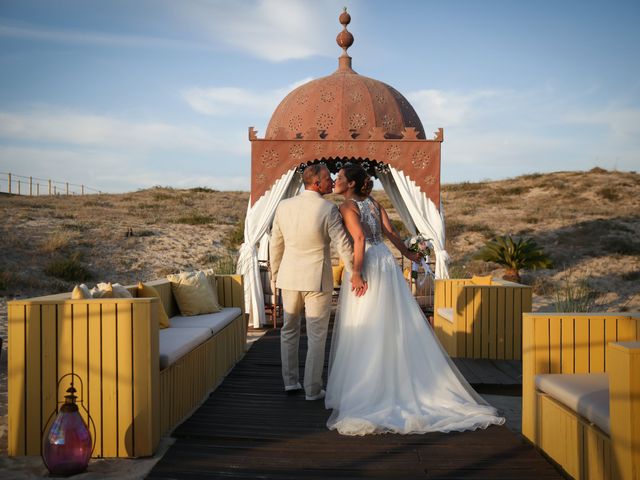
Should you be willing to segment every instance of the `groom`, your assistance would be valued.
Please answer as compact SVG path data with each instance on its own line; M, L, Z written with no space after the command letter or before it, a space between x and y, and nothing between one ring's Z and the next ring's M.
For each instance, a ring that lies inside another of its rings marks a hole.
M308 340L308 350L305 364L304 387L306 400L320 400L326 395L322 387L322 376L333 285L330 249L331 241L350 273L352 265L353 253L349 238L344 229L341 216L336 206L321 197L333 191L333 183L328 168L323 165L315 164L307 167L302 176L305 189L301 194L281 202L276 210L270 242L270 253L272 272L277 288L281 288L284 310L284 318L281 333L281 350L282 374L286 393L303 389L299 382L298 352L300 333L300 317L304 307ZM352 288L359 297L366 292L367 285L360 277L358 282L352 281Z

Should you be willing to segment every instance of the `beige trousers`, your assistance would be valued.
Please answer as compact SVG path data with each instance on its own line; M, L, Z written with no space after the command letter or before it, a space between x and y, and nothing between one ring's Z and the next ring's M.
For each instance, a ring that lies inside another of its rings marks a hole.
M324 366L325 348L330 313L331 297L331 292L310 292L290 290L282 290L282 296L284 311L283 326L281 330L281 350L282 374L285 387L296 385L299 381L299 347L301 316L304 307L308 344L303 384L306 395L311 396L319 394L323 386L322 375Z

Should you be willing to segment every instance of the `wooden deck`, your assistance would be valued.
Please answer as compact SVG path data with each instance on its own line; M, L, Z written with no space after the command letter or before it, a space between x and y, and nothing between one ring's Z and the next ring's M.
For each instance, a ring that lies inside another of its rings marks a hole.
M429 478L538 479L563 477L528 442L505 427L492 426L486 430L450 434L398 435L389 434L347 438L325 428L325 422L329 415L322 401L307 402L302 394L287 395L283 392L280 372L279 331L271 330L253 345L249 352L199 410L174 431L175 442L146 478L157 479L235 478L293 479L304 478ZM301 356L303 360L305 342L304 336L301 343Z

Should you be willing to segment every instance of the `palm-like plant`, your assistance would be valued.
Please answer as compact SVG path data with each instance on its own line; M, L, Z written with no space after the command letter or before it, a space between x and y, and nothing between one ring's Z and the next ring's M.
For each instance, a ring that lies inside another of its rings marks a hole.
M473 258L502 265L507 268L503 278L510 281L520 282L520 277L519 270L523 269L550 268L552 265L552 261L537 244L532 238L520 238L515 241L510 235L504 235L487 242L483 248Z

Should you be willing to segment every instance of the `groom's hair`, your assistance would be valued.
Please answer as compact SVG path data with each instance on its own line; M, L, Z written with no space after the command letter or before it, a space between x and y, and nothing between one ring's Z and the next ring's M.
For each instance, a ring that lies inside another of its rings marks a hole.
M305 187L312 185L314 182L319 181L320 173L323 169L327 169L326 165L317 164L313 164L306 167L303 172L302 177Z

